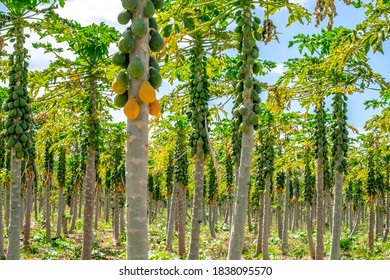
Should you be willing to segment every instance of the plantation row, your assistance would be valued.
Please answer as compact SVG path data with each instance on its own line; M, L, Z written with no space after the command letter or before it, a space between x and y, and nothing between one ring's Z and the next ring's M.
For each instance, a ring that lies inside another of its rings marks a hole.
M390 84L367 63L370 53L382 52L390 33L383 28L383 21L388 24L389 2L343 1L365 11L366 17L355 29L332 26L336 11L333 1L318 1L313 14L297 2L281 1L268 2L244 0L204 1L121 0L117 18L121 31L102 23L83 26L76 21L62 18L57 13L66 1L6 1L1 2L7 10L0 13L1 74L8 87L0 87L1 98L0 125L0 258L12 259L168 259L283 259L296 258L315 259L388 258L390 170L389 116ZM274 84L266 84L265 78L277 64L261 57L261 50L280 36L271 16L279 11L288 11L288 26L296 21L310 23L313 16L317 27L328 16L328 29L314 34L297 34L288 46L297 47L302 55L284 62L286 70ZM374 89L380 92L379 97L365 102L366 109L374 109L380 114L368 116L363 131L358 131L348 120L349 99L355 92L364 93ZM31 46L55 57L43 71L29 71L29 53L27 26L41 38ZM127 122L113 122L111 111L122 109ZM290 110L291 102L298 101L301 111ZM71 59L57 43L66 43ZM109 50L112 45L118 46L116 52L110 56ZM168 94L163 80L171 82ZM354 240L367 247L357 249ZM260 9L264 10L264 18L257 17ZM56 43L45 42L47 38L55 39Z

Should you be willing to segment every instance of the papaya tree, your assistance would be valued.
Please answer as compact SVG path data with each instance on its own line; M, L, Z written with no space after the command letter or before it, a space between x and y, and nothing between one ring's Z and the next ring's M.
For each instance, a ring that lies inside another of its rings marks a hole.
M64 212L65 205L64 198L64 192L66 177L66 150L64 147L60 147L59 152L58 166L57 173L57 181L59 185L58 202L58 214L57 221L56 236L60 236L62 232L62 227L65 213Z
M3 105L3 109L8 113L8 117L5 127L5 133L1 134L7 139L7 147L11 152L11 206L9 240L9 246L7 259L11 260L20 258L20 241L19 243L21 211L21 159L28 157L28 150L32 144L29 133L32 121L30 104L32 100L28 95L28 91L27 87L28 81L28 51L25 47L26 38L30 36L24 33L24 28L32 26L31 22L38 14L47 10L41 11L37 9L40 4L47 3L51 1L44 0L36 1L2 1L7 11L0 14L1 32L4 32L1 37L1 41L9 41L13 43L13 53L9 56L8 63L11 67L8 73L8 79L9 85L8 98ZM59 4L64 5L63 0ZM49 10L55 6L50 6Z
M151 52L160 52L164 46L164 39L160 36L157 23L154 16L156 10L163 8L164 0L122 0L123 9L118 15L119 24L127 25L131 21L131 25L123 33L118 43L119 52L114 54L112 60L113 64L125 69L120 71L115 78L112 85L112 90L120 96L121 104L124 108L124 112L127 118L126 169L127 224L127 259L148 259L147 223L147 195L148 161L148 115L157 116L160 110L160 105L156 98L156 91L160 86L162 81L159 71L159 66L155 58L151 56Z
M82 259L91 259L93 234L93 221L94 195L96 179L96 157L99 141L99 136L101 132L101 119L107 118L108 112L103 106L107 101L107 96L102 95L102 92L108 89L108 80L106 68L109 64L109 58L108 53L110 44L116 41L118 37L117 30L102 23L98 25L94 24L83 27L75 21L62 19L54 12L47 15L50 28L48 32L44 31L40 33L41 37L52 36L59 42L67 42L69 46L68 50L72 52L76 57L75 61L61 56L62 49L53 47L51 43L39 43L35 45L53 53L57 54L57 60L52 62L50 66L40 75L51 81L56 81L54 84L57 89L57 94L70 94L78 102L82 101L83 109L81 112L82 118L80 123L83 139L86 149L86 167L84 191L85 195L84 219L83 232L83 248ZM53 70L53 69L64 68L63 80L57 81ZM38 78L36 87L42 86L49 89L47 84L40 83ZM82 94L77 95L81 99L75 98L75 93L80 93L80 88ZM69 109L74 111L74 106ZM71 132L67 136L72 137Z
M0 138L0 260L5 259L4 246L4 235L3 212L3 184L6 178L5 161L6 161L5 144L4 139ZM7 94L6 89L0 87L0 106L6 100L7 96ZM2 109L0 107L0 129L2 130L4 125Z
M186 148L186 144L185 137L183 133L183 123L179 122L176 125L178 133L177 140L177 145L174 158L174 188L177 193L177 207L178 231L178 253L181 258L185 258L186 253L185 244L185 238L186 212L186 189L188 185L188 153Z
M45 221L46 239L46 243L50 243L51 241L51 196L52 180L54 165L54 152L52 148L51 140L46 140L45 145L44 163L45 185Z

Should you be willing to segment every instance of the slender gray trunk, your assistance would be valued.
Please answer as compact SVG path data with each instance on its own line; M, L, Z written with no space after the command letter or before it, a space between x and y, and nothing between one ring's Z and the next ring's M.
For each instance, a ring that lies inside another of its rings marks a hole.
M331 196L331 192L328 190L326 193L326 199L327 209L327 213L329 228L330 232L332 232L333 228L333 219L332 214L333 216L333 208Z
M333 222L332 226L331 247L330 260L338 260L340 257L340 245L341 233L342 211L342 202L343 196L342 198L343 191L342 193L343 181L343 171L336 170L335 173L334 201ZM341 155L337 161L336 166L340 165L343 158Z
M10 200L11 202L10 196L11 185L9 181L8 185L6 182L6 189L5 196L6 194L5 209L5 226L8 232L9 227L10 217Z
M100 194L101 190L100 186L97 186L96 191L96 201L95 212L95 216L94 227L96 231L98 229L98 225L100 210Z
M293 233L294 233L298 225L298 202L293 202L293 210L292 223L292 227L291 229Z
M177 184L174 184L173 186L171 202L169 217L169 221L167 229L167 234L165 250L172 251L173 231L174 233L175 218L176 214L178 189Z
M195 159L195 174L194 178L195 182L195 186L193 202L193 207L191 225L191 233L190 242L189 253L188 260L199 260L200 240L200 228L202 221L202 214L203 204L204 178L204 163L203 148L198 146Z
M119 223L120 234L123 233L125 233L125 217L124 212L125 214L124 208L120 206L119 211L120 222Z
M258 224L257 243L256 252L255 256L257 257L262 251L263 243L263 229L264 211L264 194L262 193L260 193L259 197L258 216L259 216L258 220Z
M38 197L39 199L38 190L38 186L34 184L34 199L33 197L34 205L34 217L35 221L38 221ZM36 174L38 173L34 173ZM35 175L37 176L39 175Z
M252 163L253 149L253 127L251 124L247 132L242 134L242 144L239 171L238 182L234 204L234 211L231 229L231 234L229 243L228 260L240 260L242 254L243 246L246 216L248 200L250 173ZM248 103L246 107L251 109L253 104L251 100L244 100L244 103Z
M110 200L109 191L107 190L105 190L105 197L106 195L105 202L105 222L108 223L109 223L109 219L110 207Z
M45 219L46 239L46 243L50 243L51 241L51 219L50 221L51 215L51 207L50 203L51 191L51 184L52 174L49 172L47 172L46 179L46 183L45 202Z
M361 210L360 209L360 205L358 206L357 207L355 215L356 217L355 216L355 221L353 226L349 234L351 236L355 234L359 226L360 218L360 214Z
M178 194L178 205L177 209L178 213L178 253L181 258L184 259L186 254L185 240L185 236L186 214L186 205L185 207L186 202L184 185L180 182L176 182L177 186Z
M79 190L79 204L78 219L81 219L82 217L82 204L84 196L84 192L82 187L80 186L78 190Z
M210 234L212 238L216 238L216 235L214 225L214 209L216 206L212 204L209 204L209 220L208 218L209 222L209 228Z
M115 185L114 188L114 224L113 222L114 239L115 241L117 246L120 245L119 234L119 191L118 186Z
M8 241L8 245L7 260L20 260L20 227L21 205L21 160L16 157L15 151L12 147L11 152L11 163L10 167L11 171L11 176L10 199L10 220Z
M248 230L249 234L252 230L251 215L251 210L252 212L251 205L252 204L248 203L247 208L247 218ZM249 195L248 193L248 197L249 199Z
M278 203L276 213L277 217L278 235L279 239L282 239L283 233L283 228L282 211L282 192L278 192L277 195L277 199Z
M374 241L374 236L375 220L374 201L373 197L370 198L369 207L369 224L368 241L368 245L370 253L374 252L373 251Z
M383 204L382 202L382 198L381 196L377 198L375 216L376 221L375 223L376 227L375 232L375 238L377 239L381 239L383 236L383 229L382 210Z
M72 211L71 226L68 232L72 234L74 231L77 218L77 214L78 212L77 207L78 203L77 194L77 189L73 191L72 200L72 206L73 204Z
M316 219L317 223L316 232L316 245L315 260L323 260L324 256L324 215L325 217L324 208L324 161L323 157L319 157L317 160L317 200L316 204L317 208L317 214ZM318 152L321 154L323 151Z
M64 206L63 191L63 187L61 186L59 186L58 205L58 211L57 224L56 235L57 237L61 235L62 230L62 226L64 217Z
M166 217L166 234L168 234L168 226L170 222L170 219L171 215L170 217L171 212L170 209L172 202L171 203L172 199L172 192L171 194L167 194L167 201L166 210L167 208Z
M2 211L3 205L3 189L2 182L0 182L0 260L4 260L5 259L4 246L4 236L3 231L4 233L3 216L3 209Z
M86 169L85 185L84 188L85 193L84 214L83 237L82 256L82 260L90 260L92 256L93 230L93 221L94 199L94 193L96 177L95 163L96 153L95 148L92 146L88 148L88 153Z
M27 179L26 200L25 222L23 231L24 235L24 244L26 247L29 243L31 226L31 212L32 208L33 188L33 173L30 169L27 172Z
M128 260L144 260L148 259L148 238L147 201L148 195L147 191L148 171L148 141L149 105L139 101L140 110L139 117L135 120L127 120L126 175L126 197L127 211L126 220L126 238L127 242L126 251ZM130 55L130 59L138 55L146 69L148 69L149 61L149 50L147 47L149 43L149 36L145 36L135 40L135 49ZM149 71L145 71L140 79L132 79L129 88L129 97L138 97L138 91L142 80L148 80ZM143 0L138 0L137 8L132 12L132 21L140 17L144 20L144 22L148 27L148 19L144 17L144 10L147 1Z
M383 242L386 242L389 233L390 221L390 216L389 199L389 191L387 191L386 196L386 208L385 206L386 212L386 226L385 231L383 237ZM388 180L389 178L389 173L387 176Z
M25 209L25 201L23 197L23 191L21 194L21 209L20 222L20 226L21 230L23 228L23 224ZM25 189L25 186L23 186L22 189Z
M307 208L306 214L307 232L309 246L311 258L314 259L315 259L315 249L313 241L312 231L312 227L311 206L309 202L306 202L306 210Z
M269 174L268 173L265 179L265 187L264 206L264 210L263 231L263 247L262 245L263 260L269 260L269 248L268 241L270 233L270 219L272 219L271 214L271 210L270 203L271 205L270 196L270 183L271 185L270 179L271 179Z
M289 212L289 202L290 182L290 171L289 169L286 176L285 191L284 211L283 231L282 236L282 255L286 255L288 251L288 238Z

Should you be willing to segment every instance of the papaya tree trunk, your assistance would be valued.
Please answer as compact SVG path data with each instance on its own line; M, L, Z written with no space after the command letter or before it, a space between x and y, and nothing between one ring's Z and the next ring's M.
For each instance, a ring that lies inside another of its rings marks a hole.
M316 231L316 245L315 260L323 260L324 256L324 228L325 230L324 221L324 215L325 217L324 208L324 160L321 156L317 158L317 206L317 213L316 220L317 224Z
M95 216L94 227L96 231L98 229L98 225L100 210L100 188L99 185L96 189L96 195Z
M311 207L312 207L310 203L308 202L306 202L306 215L307 231L308 241L309 245L310 253L312 259L315 259L315 251L312 233L313 235L312 228L312 221L311 212L312 214Z
M327 217L329 228L329 229L332 233L333 225L333 216L332 218L333 213L332 196L331 191L329 190L326 191L326 195L327 213ZM325 225L324 223L324 227L325 229Z
M203 195L204 187L204 153L203 148L198 146L195 158L195 174L194 178L195 182L195 186L193 202L193 207L191 223L191 232L189 253L188 260L199 260L200 240L200 225L201 227L203 217L202 212L204 199Z
M147 200L148 196L147 191L148 169L148 121L149 105L139 101L140 112L136 120L127 120L126 159L126 196L127 210L126 231L127 243L126 247L127 259L132 260L148 259L148 240L147 207ZM140 58L145 69L149 69L149 36L144 36L140 38L136 38L134 51L130 55L130 61L136 56ZM144 71L143 75L138 79L132 79L128 91L129 97L138 97L138 91L142 80L148 81L149 71ZM148 19L143 15L147 0L137 0L137 6L132 13L132 22L141 17L145 24L149 26Z
M263 230L263 247L262 245L263 260L269 260L269 247L268 243L270 228L270 220L271 218L272 220L270 202L271 204L270 195L270 186L271 184L270 179L271 179L269 174L268 173L265 179L265 186L264 205L264 209Z
M72 205L73 205L72 209L71 225L69 231L69 233L73 234L75 227L77 218L78 208L77 210L78 200L78 188L76 187L74 187L72 198Z
M57 224L56 235L57 237L61 235L62 230L62 226L64 217L64 205L63 190L63 186L59 186L58 203L58 211Z
M46 181L45 204L45 219L46 239L46 243L50 243L51 241L51 223L50 219L51 215L51 207L50 203L51 191L51 179L52 174L49 172L47 172Z
M386 205L385 210L386 208L386 224L385 231L383 237L383 242L386 242L388 237L390 224L390 215L389 200L389 187L388 189L386 193ZM389 174L387 174L388 182L389 180ZM388 184L387 182L388 188L389 186L389 182Z
M33 190L33 186L34 174L31 169L30 167L27 173L27 180L26 199L26 203L25 220L23 232L24 234L24 244L26 247L29 243L31 227L31 214L32 208Z
M277 195L277 199L278 203L276 211L277 218L278 234L279 239L282 239L283 233L283 227L282 210L282 202L283 204L282 197L282 192L278 192Z
M0 260L4 260L5 259L4 246L4 236L3 231L4 233L3 215L3 186L1 181L0 184Z
M264 211L264 194L262 193L261 192L259 196L258 215L258 224L257 243L256 252L255 256L257 257L262 251L263 241L263 229Z
M288 251L288 238L289 218L289 208L290 184L290 171L289 169L286 176L285 191L284 211L283 229L282 238L282 255L286 255Z
M368 245L370 253L374 252L373 251L374 241L374 236L375 218L374 201L373 197L370 197L369 208L369 221L368 240Z
M95 158L96 154L95 147L91 146L88 149L85 184L84 190L85 190L84 216L83 235L82 260L90 260L92 256L93 230L93 219L94 199L95 179L96 175L95 166Z
M249 202L247 205L247 218L248 230L249 234L252 230L251 215L251 210L252 212L251 205ZM248 199L249 197L249 192L248 194Z
M11 166L10 164L11 172L10 200L10 221L9 230L7 260L20 260L20 227L21 205L21 160L17 158L15 150L12 147L11 152Z
M242 253L244 237L245 219L247 208L249 187L250 171L252 163L253 149L253 126L249 124L248 132L242 134L242 147L240 161L238 181L234 206L234 213L231 228L231 234L229 242L228 260L240 260ZM252 108L252 100L243 100L248 103L247 108Z
M172 245L174 228L176 217L177 202L178 190L177 184L174 184L173 186L171 202L169 217L169 221L167 229L167 234L165 250L170 251L172 251Z
M114 238L116 245L119 245L120 244L119 237L119 193L118 186L114 186L114 220L113 224Z
M170 217L171 213L171 212L170 208L172 204L172 195L173 191L172 193L167 193L166 212L167 210L166 215L166 232L168 235L168 228L170 221L171 215Z
M343 172L336 169L335 172L335 185L334 190L335 188L334 201L333 221L332 230L331 249L330 260L338 260L340 257L340 245L341 233L342 211L342 202L343 196L342 198L343 176ZM341 155L338 160L338 165L340 165L343 158Z
M10 200L11 202L10 196L11 198L10 193L11 186L10 182L6 182L6 190L5 197L6 195L5 208L5 226L8 232L9 227L10 217Z
M216 238L216 235L214 225L214 209L215 205L211 204L209 204L209 220L208 218L209 224L209 228L210 234L212 238Z
M106 188L105 193L105 221L107 223L109 223L110 219L109 221L110 207L110 199L109 192Z
M185 241L185 234L186 214L186 207L185 205L186 201L185 194L185 190L183 185L181 182L177 182L178 196L178 251L180 258L184 259L186 254Z

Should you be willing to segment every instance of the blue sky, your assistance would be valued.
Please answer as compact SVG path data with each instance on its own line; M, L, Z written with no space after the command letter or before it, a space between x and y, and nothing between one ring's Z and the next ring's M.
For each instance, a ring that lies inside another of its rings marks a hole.
M326 26L326 21L317 28L312 23L308 25L303 25L296 23L286 29L285 27L288 15L286 8L271 17L278 28L279 36L279 43L275 41L265 46L261 43L260 48L260 56L264 59L275 61L278 66L270 74L264 77L259 78L269 83L275 82L283 71L283 62L291 58L301 56L296 48L288 48L288 43L296 34L303 33L316 33ZM61 16L79 21L83 25L87 25L94 22L97 23L102 21L122 31L126 27L119 25L116 21L117 15L122 8L121 1L117 0L108 1L106 0L68 0L64 9L58 10ZM365 121L369 119L374 113L378 113L379 111L370 110L364 111L364 101L370 99L379 97L378 92L372 91L367 91L363 94L357 93L351 96L348 101L349 111L348 115L350 124L362 131ZM338 14L334 22L334 26L341 26L352 28L364 19L364 14L362 10L358 10L351 6L347 6L341 1L336 1ZM36 35L32 34L31 38L27 42L31 57L30 64L30 69L44 69L54 57L39 50L32 49L29 45L38 39ZM371 55L370 63L374 70L381 74L388 80L390 80L390 74L386 67L389 61L384 55L378 53ZM314 9L316 0L294 0L291 2L298 2L303 4L311 13ZM172 87L165 81L158 94L160 96L171 91ZM125 121L125 117L121 110L112 112L115 121ZM384 51L387 56L390 51L390 42L384 43ZM292 104L292 110L301 110L297 102ZM117 50L114 44L110 51L112 53ZM0 3L0 10L4 10L4 6ZM71 56L71 53L65 53L65 56ZM263 16L260 12L258 16ZM331 102L327 102L328 107Z
M280 43L272 42L266 46L262 46L260 51L262 56L270 60L275 61L278 65L277 69L264 78L268 82L272 82L276 81L282 71L282 63L289 58L300 56L297 47L287 48L289 42L296 34L303 33L310 34L320 32L321 28L326 28L327 22L327 18L318 28L314 27L314 23L307 25L303 25L296 23L288 28L284 28L287 22L288 13L285 9L271 18L278 27L278 31L282 33L279 36ZM364 101L379 97L378 91L366 90L363 94L356 93L349 97L348 104L348 122L363 132L364 123L374 114L381 112L378 110L365 110ZM343 26L347 28L354 28L356 25L364 20L364 11L361 9L357 9L352 6L347 6L341 1L336 1L338 15L334 21L334 26ZM378 53L371 55L369 63L374 70L385 77L387 81L390 80L390 74L388 67L390 61L388 57L390 50L390 42L388 41L383 45L385 55ZM302 2L304 6L308 8L309 11L313 11L315 6L315 0L303 0L295 2ZM292 110L301 110L296 101L292 106ZM327 98L327 107L330 107L330 100Z

